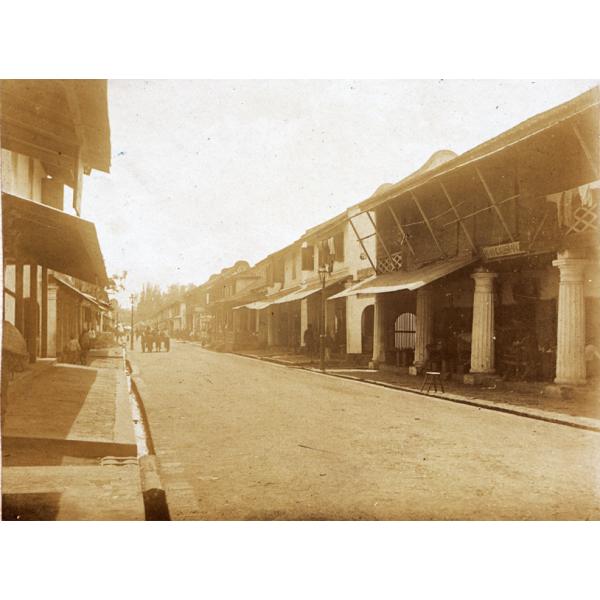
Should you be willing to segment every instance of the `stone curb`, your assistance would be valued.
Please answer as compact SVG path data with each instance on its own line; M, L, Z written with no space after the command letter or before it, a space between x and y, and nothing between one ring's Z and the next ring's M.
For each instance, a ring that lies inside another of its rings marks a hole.
M232 354L249 358L305 370L316 374L350 380L411 393L429 398L457 403L533 419L596 432L600 432L600 420L586 417L572 416L561 413L517 406L504 403L500 403L477 399L470 399L459 395L446 393L433 395L415 389L384 382L331 372L322 372L318 369L295 364L290 362L268 357L262 357L240 352L233 352Z
M141 484L146 520L151 521L171 521L166 493L160 477L160 464L156 455L149 422L143 398L151 396L140 376L138 366L130 360L125 358L131 370L130 375L132 392L136 395L141 415L144 421L144 427L146 431L149 454L138 458Z

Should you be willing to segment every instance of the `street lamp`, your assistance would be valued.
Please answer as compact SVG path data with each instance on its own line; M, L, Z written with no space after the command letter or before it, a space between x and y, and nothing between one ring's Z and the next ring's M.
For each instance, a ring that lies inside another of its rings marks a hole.
M326 280L328 275L331 274L333 265L330 260L326 265L321 265L318 270L319 277L322 285L321 294L321 299L320 338L320 344L319 348L320 352L320 369L323 373L325 370L325 341L326 337L325 328L325 312L326 308L325 287Z
M131 305L131 320L130 343L130 348L132 352L134 349L134 308L135 294L131 293L129 299L130 297Z

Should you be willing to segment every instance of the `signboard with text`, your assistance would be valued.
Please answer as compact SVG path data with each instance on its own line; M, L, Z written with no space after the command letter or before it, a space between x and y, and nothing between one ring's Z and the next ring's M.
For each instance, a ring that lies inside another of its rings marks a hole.
M498 245L482 247L480 250L481 255L484 260L491 260L504 257L517 255L525 253L521 246L520 241L507 243Z

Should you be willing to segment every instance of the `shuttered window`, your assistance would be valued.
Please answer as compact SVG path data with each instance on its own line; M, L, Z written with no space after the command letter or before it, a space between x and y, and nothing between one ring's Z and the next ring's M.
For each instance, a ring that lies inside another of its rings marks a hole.
M308 246L302 248L302 270L307 271L314 271L314 246Z
M341 231L334 235L335 260L338 262L344 262L344 233L345 232Z

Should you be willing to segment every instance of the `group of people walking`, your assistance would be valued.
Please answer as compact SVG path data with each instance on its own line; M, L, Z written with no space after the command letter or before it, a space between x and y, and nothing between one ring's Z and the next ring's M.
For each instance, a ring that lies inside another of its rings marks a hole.
M170 348L170 339L168 334L165 330L160 331L156 328L145 327L145 329L136 331L136 338L141 338L141 346L143 352L161 351L162 348L169 352Z

